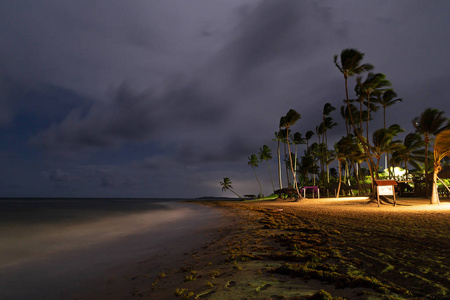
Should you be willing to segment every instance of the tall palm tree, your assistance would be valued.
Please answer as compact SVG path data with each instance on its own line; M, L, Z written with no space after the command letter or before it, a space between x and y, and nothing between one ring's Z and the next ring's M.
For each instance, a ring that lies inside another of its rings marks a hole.
M298 158L297 145L306 143L306 139L304 138L303 137L301 133L297 132L292 136L292 142L294 143L295 147L295 154L294 165L295 173L297 173Z
M275 132L275 136L274 141L277 141L277 155L278 161L277 159L278 165L278 175L279 185L279 189L280 189L284 188L282 186L281 165L281 158L280 147L280 143L284 138L284 136L281 136L281 130L277 131L279 132Z
M275 191L273 179L268 161L272 159L271 149L266 145L262 145L264 146L259 150L259 158L261 162L264 161L266 161L268 167L269 173L270 176L273 189L273 191Z
M396 99L397 95L394 90L390 89L388 89L383 92L385 93L379 94L377 96L377 103L381 105L383 109L383 120L384 128L386 128L386 108L391 106L395 104L397 102L402 102L402 98L397 98Z
M248 164L252 169L253 170L257 181L260 189L259 195L257 196L261 197L262 193L262 188L259 180L256 173L255 167L258 167L259 165L258 157L254 154L247 158L249 159Z
M402 102L402 98L397 98L396 99L397 95L392 89L388 89L383 92L384 93L379 93L376 97L376 103L380 104L383 109L383 123L385 129L386 127L386 108L391 106L395 104L397 102ZM388 152L386 155L387 168L391 177L391 172L389 154Z
M428 172L428 148L431 136L439 134L443 130L450 128L450 123L446 117L444 117L444 112L432 108L428 108L423 111L419 117L415 117L412 121L413 125L417 132L424 136L425 150L425 160L424 165L425 171L426 197L428 197L428 189L429 185Z
M280 119L280 127L284 127L286 130L286 138L288 149L288 154L289 156L291 169L294 181L294 187L296 188L297 192L299 198L302 198L298 189L298 183L297 185L296 175L294 170L293 165L291 154L289 143L289 128L297 122L301 117L299 113L292 109L290 109L286 115Z
M309 148L309 141L312 137L314 134L314 132L310 130L306 132L305 137L306 142L307 146L307 151Z
M353 128L355 133L364 149L367 155L367 161L369 169L371 174L372 180L372 192L373 190L373 172L372 167L374 164L372 159L369 153L369 147L367 144L368 140L364 139L361 133L357 128L355 124L353 116L353 112L351 108L350 103L348 92L348 77L354 76L356 74L360 74L364 72L372 70L373 66L370 64L361 64L362 59L364 58L364 54L356 49L349 48L342 51L340 55L340 65L338 59L338 55L334 55L334 62L339 71L344 75L345 85L346 99L350 123Z
M232 192L242 200L243 200L243 198L233 190L232 184L231 180L227 177L225 177L224 179L223 177L223 182L220 182L221 188L222 186L222 191L230 190Z
M336 108L329 103L326 103L324 106L323 110L322 119L324 126L324 136L323 141L324 139L325 143L327 142L327 138L326 134L327 130L337 125L338 124L334 122L330 116L329 118L330 113L336 109Z
M372 95L376 96L380 94L384 91L386 87L391 86L390 80L387 80L385 75L381 73L376 73L376 74L369 72L364 82L362 82L362 77L357 77L357 84L360 88L358 89L361 96L365 97L365 104L367 108L367 112L368 112L366 120L366 134L368 144L369 142L369 128L370 112L377 108L371 104L371 97Z
M373 69L374 67L370 64L361 64L365 54L353 48L343 49L340 56L336 55L334 57L334 62L336 66L343 75L344 76L346 97L348 111L350 118L351 124L356 131L356 128L353 120L352 113L350 109L350 105L348 91L348 77L351 77ZM338 62L338 58L340 58L340 63Z
M337 126L337 123L333 121L332 117L326 116L324 114L323 120L324 136L323 140L325 145L323 154L324 156L324 160L326 165L327 183L329 183L329 164L332 160L329 159L329 155L327 154L331 153L328 149L328 143L327 132L328 130L333 128L333 127ZM332 107L334 111L334 109L336 108Z

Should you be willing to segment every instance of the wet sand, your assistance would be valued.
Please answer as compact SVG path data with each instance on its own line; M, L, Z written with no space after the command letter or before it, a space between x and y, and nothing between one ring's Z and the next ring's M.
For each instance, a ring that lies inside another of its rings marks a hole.
M81 297L76 299L285 299L307 299L313 294L357 299L449 299L450 273L450 202L444 199L439 206L431 205L427 199L398 199L397 206L384 204L380 207L364 198L327 198L323 199L307 199L297 202L286 200L251 202L202 202L198 204L221 208L229 221L216 228L206 240L187 252L161 255L159 264L152 258L127 271L117 270L119 275L104 284L103 297Z

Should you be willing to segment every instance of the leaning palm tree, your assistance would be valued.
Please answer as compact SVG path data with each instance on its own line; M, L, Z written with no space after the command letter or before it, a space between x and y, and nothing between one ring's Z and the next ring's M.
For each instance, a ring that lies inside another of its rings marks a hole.
M448 120L444 115L444 112L436 109L428 108L423 111L419 117L415 117L412 121L413 125L417 132L424 136L425 150L425 160L424 165L425 173L426 197L428 197L428 190L429 184L428 175L428 148L431 136L439 134L443 130L450 128L450 124Z
M441 170L441 166L440 163L443 158L450 155L450 130L445 130L437 134L434 146L434 155L435 163L434 161L433 183L432 194L430 204L439 204L439 197L437 187L437 179L439 179L438 174ZM445 187L450 190L444 182Z
M266 145L262 145L264 146L261 148L260 147L259 157L260 161L266 161L268 167L269 173L270 176L273 189L273 191L275 191L273 179L272 175L268 161L272 159L271 149Z
M258 157L254 154L247 158L249 159L248 164L252 169L253 170L257 181L259 186L260 190L258 197L261 197L262 193L262 188L259 180L256 173L255 167L258 167L259 165Z
M289 143L289 128L297 122L301 117L299 113L292 109L290 109L286 115L280 119L280 127L284 127L286 130L286 138L287 142L289 159L294 182L294 187L296 188L297 192L299 198L302 198L298 189L298 185L297 183L296 176L293 165L291 153Z
M243 200L243 198L233 190L232 184L231 180L227 177L225 177L224 179L223 177L223 182L220 182L221 188L222 186L222 191L230 190L232 192L241 199Z

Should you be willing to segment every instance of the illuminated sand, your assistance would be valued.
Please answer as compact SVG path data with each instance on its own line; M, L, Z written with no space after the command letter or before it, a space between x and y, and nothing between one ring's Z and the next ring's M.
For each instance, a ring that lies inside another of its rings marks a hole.
M126 284L110 299L140 298L159 299L230 299L304 299L322 289L332 294L350 299L386 299L393 295L396 299L427 298L449 299L450 269L450 201L443 200L440 206L430 205L427 199L398 199L398 206L384 205L377 207L376 203L369 203L367 198L307 199L298 202L283 201L245 202L221 202L207 204L225 208L224 212L234 217L233 225L223 227L214 241L186 254L182 261L177 260L159 276L148 276L149 273L127 274ZM302 275L273 272L291 266L321 263L321 259L338 267L338 271L345 270L351 279L357 278L356 284L342 284L316 277L318 272ZM359 278L367 278L381 283L372 287L358 283ZM304 238L297 240L298 250L293 251L288 239ZM301 258L291 255L296 252L309 254ZM286 243L280 242L280 237L287 238Z

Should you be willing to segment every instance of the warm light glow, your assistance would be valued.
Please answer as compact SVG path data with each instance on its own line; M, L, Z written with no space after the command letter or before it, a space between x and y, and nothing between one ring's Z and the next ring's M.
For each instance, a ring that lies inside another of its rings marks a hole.
M399 178L403 177L406 173L406 170L399 167L393 167L395 168L390 167L391 171L395 178ZM389 173L388 169L384 169L384 172L387 176Z

